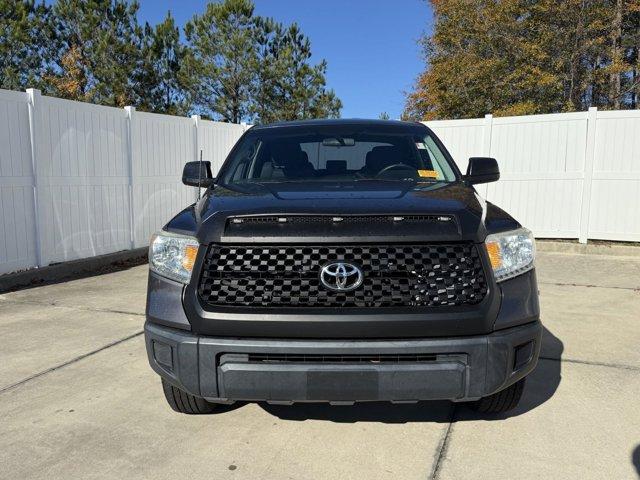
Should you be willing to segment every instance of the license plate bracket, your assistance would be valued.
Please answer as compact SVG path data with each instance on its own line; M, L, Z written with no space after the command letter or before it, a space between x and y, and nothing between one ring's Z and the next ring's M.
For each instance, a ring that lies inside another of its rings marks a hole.
M307 372L307 395L309 399L345 400L366 400L377 399L379 396L379 377L378 372L374 371L359 370L357 371L311 371Z

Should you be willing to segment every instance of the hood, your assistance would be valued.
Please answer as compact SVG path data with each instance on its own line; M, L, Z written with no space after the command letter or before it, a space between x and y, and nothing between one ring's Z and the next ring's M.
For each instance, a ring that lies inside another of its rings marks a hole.
M483 241L486 235L487 205L474 189L460 182L450 183L426 183L422 184L388 181L364 181L345 184L310 182L301 183L293 182L254 184L240 187L215 186L198 203L182 212L167 225L168 229L184 232L192 230L201 243L224 242L283 242L287 243L344 241L361 242L389 241ZM507 227L518 224L500 210L502 224L507 220Z

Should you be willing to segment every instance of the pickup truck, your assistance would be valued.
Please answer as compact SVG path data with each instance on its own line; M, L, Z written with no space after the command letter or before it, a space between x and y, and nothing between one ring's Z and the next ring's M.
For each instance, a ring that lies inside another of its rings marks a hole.
M465 403L483 413L500 413L516 407L522 395L526 377L537 364L542 335L534 261L536 247L531 233L504 211L483 199L473 185L499 180L499 170L495 158L470 157L466 174L462 175L444 145L426 125L409 122L347 119L286 122L250 128L236 143L214 179L209 162L189 162L184 166L183 184L207 189L199 200L172 218L151 240L145 329L146 347L151 368L160 375L166 400L175 411L190 414L213 413L218 405L241 401L279 403L314 402L345 404L368 401L413 402L442 399Z

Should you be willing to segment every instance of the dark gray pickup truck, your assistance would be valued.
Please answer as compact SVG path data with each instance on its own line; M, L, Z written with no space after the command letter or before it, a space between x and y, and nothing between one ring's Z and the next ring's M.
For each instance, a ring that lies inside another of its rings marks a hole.
M466 175L461 174L443 145L430 129L419 123L359 120L320 120L275 124L251 128L239 140L214 179L208 162L189 162L184 168L183 183L207 188L203 197L170 220L151 240L145 334L150 366L161 376L165 396L172 409L185 413L210 413L218 404L238 401L350 403L364 401L412 402L440 399L466 403L483 412L503 412L518 405L526 377L537 364L542 331L534 266L535 246L531 233L504 211L481 198L472 185L499 180L499 170L494 158L471 157Z

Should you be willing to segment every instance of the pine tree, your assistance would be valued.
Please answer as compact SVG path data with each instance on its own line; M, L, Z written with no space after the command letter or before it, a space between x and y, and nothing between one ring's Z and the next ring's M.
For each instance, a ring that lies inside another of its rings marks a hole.
M232 122L247 120L264 123L278 120L338 116L342 105L333 91L326 88L326 61L312 64L310 41L295 24L287 27L275 21L255 15L252 0L228 0L208 4L203 14L195 16L185 27L186 44L182 42L179 29L170 13L157 26L141 25L137 21L138 3L134 0L57 0L49 6L30 0L0 0L0 87L14 89L41 88L43 93L69 99L113 106L131 105L143 110L179 115L197 112L207 117Z
M283 40L284 56L286 64L286 74L282 81L286 85L285 100L282 110L282 118L288 120L314 118L338 117L342 104L333 91L324 89L327 63L324 59L316 65L311 65L310 60L312 55L310 40L301 31L298 25L294 23L287 29Z
M136 92L138 108L155 112L176 115L186 115L190 112L192 100L190 93L194 87L194 79L189 70L191 63L188 57L190 53L180 40L180 31L169 11L164 21L152 28L149 24L145 24L142 45L142 65L136 74L134 88Z
M196 103L201 110L225 121L237 122L247 120L263 123L281 120L340 116L341 103L332 90L325 89L327 64L324 60L315 65L311 64L311 52L310 41L295 24L285 28L281 23L254 15L254 6L250 0L226 0L218 4L209 4L204 14L193 18L185 28L186 36L193 55L190 68L199 79L195 94Z
M31 87L40 87L42 78L46 68L48 58L46 46L50 37L50 33L47 29L51 9L43 3L36 4L34 0L0 0L0 88L19 90Z
M248 0L226 0L221 3L209 3L201 16L196 15L185 27L186 36L194 56L196 73L199 77L199 87L196 93L196 103L206 111L211 112L225 121L237 123L248 116L250 107L250 98L254 67L256 63L255 38L255 22L253 18L254 5Z
M256 21L256 53L255 74L252 99L251 112L252 121L256 123L270 123L284 118L283 110L287 100L286 86L284 80L287 73L288 63L287 59L288 55L283 45L284 38L283 25L270 19L258 17Z
M295 23L285 29L282 25L268 21L256 23L263 31L259 38L263 40L258 42L258 60L254 112L259 123L266 123L276 120L287 120L335 117L339 116L342 104L333 91L325 89L327 64L324 60L313 66L310 61L312 55L310 41L300 30Z
M135 105L136 97L134 89L135 73L141 64L141 46L142 30L137 21L136 15L138 8L137 2L127 2L123 0L59 0L54 4L52 18L54 35L50 43L54 51L54 73L46 77L51 93L61 97L114 106Z

